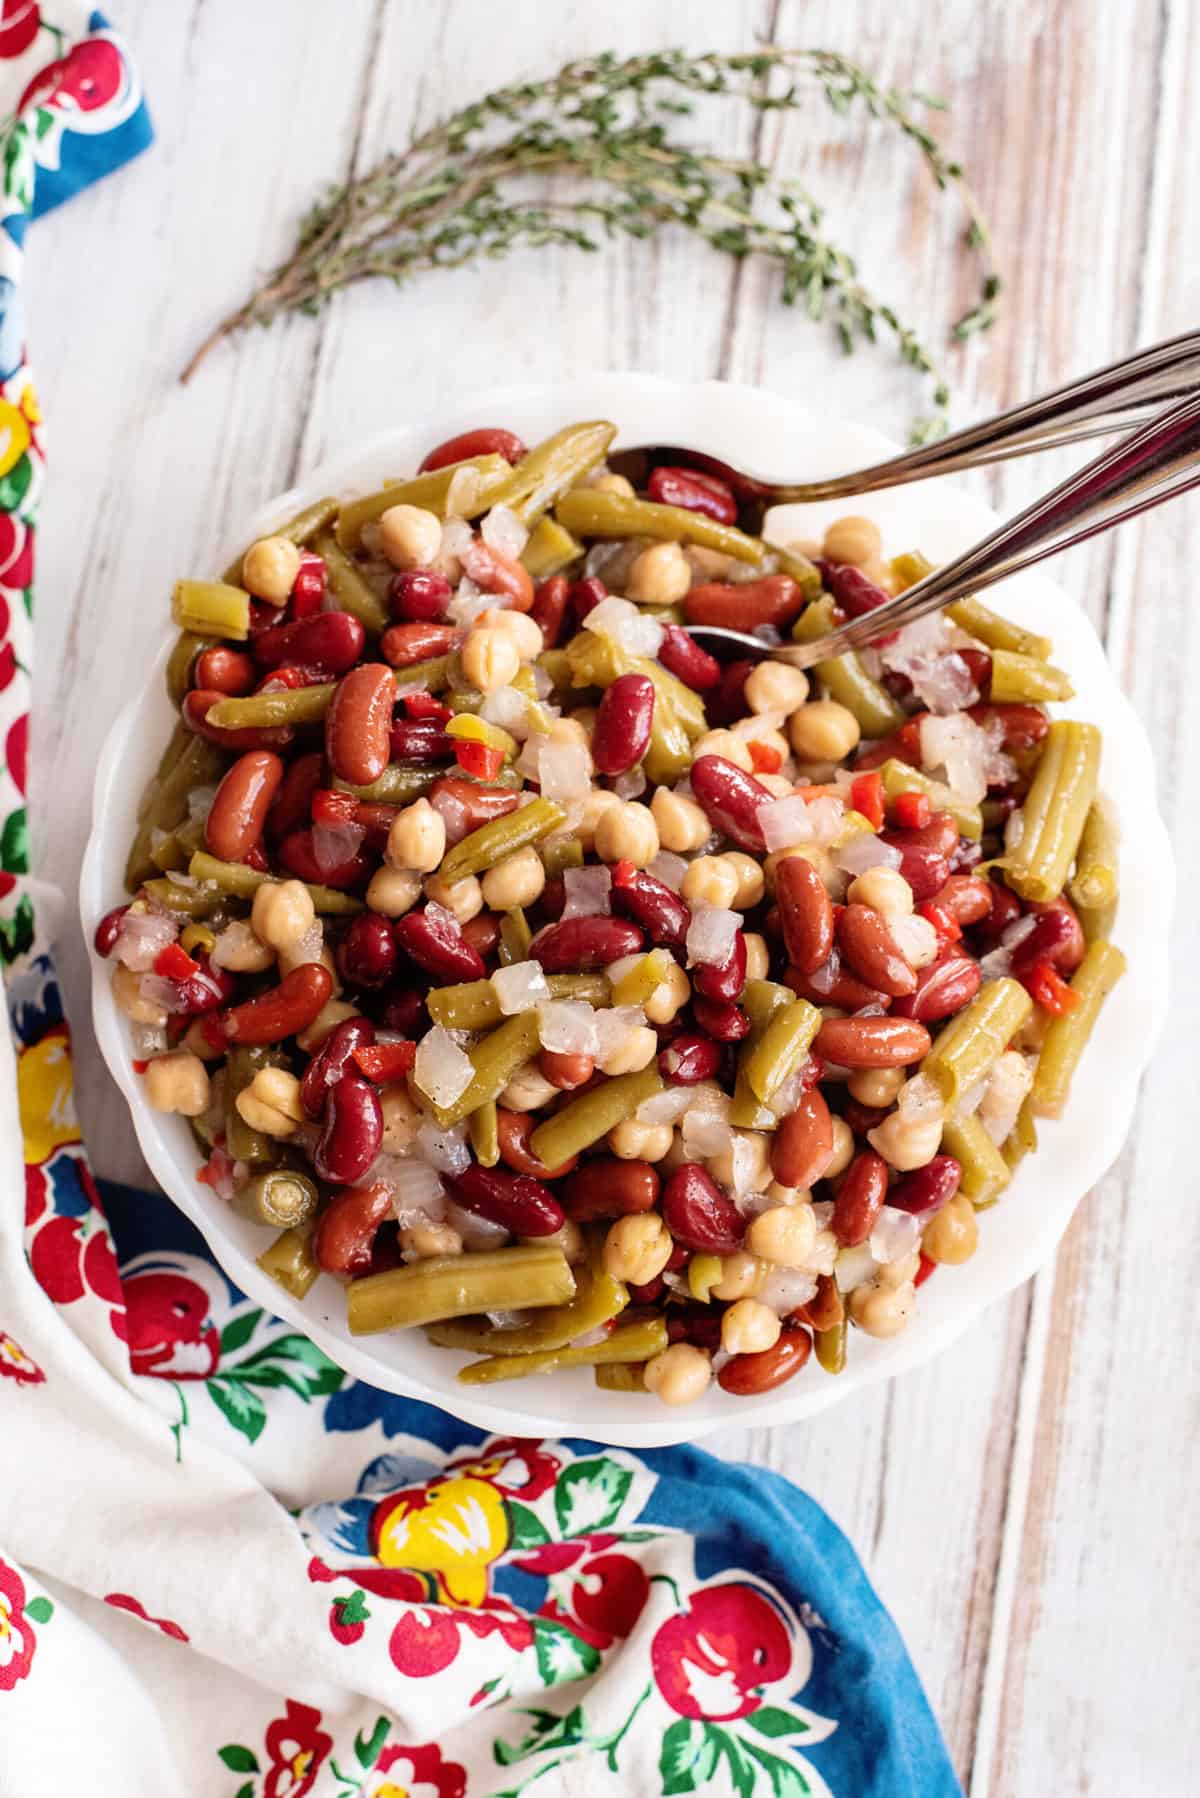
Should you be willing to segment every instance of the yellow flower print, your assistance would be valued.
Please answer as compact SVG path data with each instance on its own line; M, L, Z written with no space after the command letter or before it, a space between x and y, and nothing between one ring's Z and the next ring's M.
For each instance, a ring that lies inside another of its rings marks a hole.
M0 477L7 474L24 455L29 446L31 438L30 424L24 413L5 399L0 399Z
M31 380L26 385L20 399L20 411L31 426L35 426L42 422L42 417L39 400Z
M65 1032L53 1031L21 1053L17 1068L18 1106L23 1135L25 1162L30 1165L40 1165L60 1146L81 1140L73 1103L70 1046Z
M458 1477L428 1486L395 1493L381 1503L372 1521L372 1542L377 1559L383 1565L434 1574L443 1601L476 1607L488 1597L488 1567L506 1550L511 1536L505 1501L490 1483L476 1478Z

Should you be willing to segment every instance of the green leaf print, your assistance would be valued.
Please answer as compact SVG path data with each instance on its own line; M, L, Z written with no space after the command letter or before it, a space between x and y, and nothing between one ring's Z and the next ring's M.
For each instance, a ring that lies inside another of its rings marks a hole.
M0 480L0 509L10 512L18 511L32 484L34 469L32 460L26 452Z
M252 1334L263 1314L262 1308L253 1308L248 1311L232 1318L221 1331L220 1340L220 1352L222 1356L229 1354L244 1346Z
M532 1619L537 1665L544 1684L548 1686L567 1683L595 1672L600 1665L601 1657L597 1649L554 1620L536 1617Z
M8 815L0 831L0 869L17 874L29 873L29 844L27 814L24 808L19 808Z
M497 1764L506 1766L547 1749L574 1746L583 1740L585 1735L585 1721L582 1707L578 1706L561 1718L557 1713L538 1709L527 1710L522 1714L532 1719L531 1726L523 1738L515 1746L498 1739L493 1744L493 1754Z
M0 963L11 964L28 951L33 944L35 929L35 917L32 902L28 894L23 894L19 900L15 912L8 918L0 918Z
M31 1600L25 1607L25 1614L36 1623L41 1624L47 1623L53 1615L54 1605L50 1599L39 1594Z
M225 1375L215 1375L206 1382L208 1393L228 1422L251 1443L255 1442L265 1426L267 1419L267 1413L259 1397L239 1380Z
M513 1500L509 1500L507 1506L509 1514L511 1534L510 1547L513 1551L544 1545L550 1540L549 1534L533 1511Z
M776 1707L764 1705L750 1714L745 1720L748 1727L768 1737L780 1737L811 1733L811 1726L807 1721L794 1715L790 1712Z
M599 1458L589 1461L578 1461L566 1470L558 1482L555 1495L555 1510L563 1536L590 1534L609 1527L617 1520L632 1486L633 1474L612 1459Z
M259 1772L259 1763L253 1751L241 1744L227 1744L218 1750L219 1757L230 1770L238 1772Z
M811 1798L813 1788L794 1763L770 1752L747 1740L744 1744L745 1751L767 1772L775 1798Z
M27 213L32 208L35 170L33 136L24 120L15 120L10 126L3 143L3 189L7 200Z
M338 1390L346 1375L314 1344L298 1333L290 1333L266 1344L229 1370L240 1382L264 1388L289 1387L307 1402L314 1397L328 1395Z
M391 1726L390 1721L386 1716L381 1715L377 1720L371 1735L367 1738L362 1731L355 1736L355 1753L360 1765L365 1769L373 1766L385 1742ZM356 1593L352 1596L359 1599L362 1594Z
M659 1763L663 1794L668 1798L673 1794L690 1793L710 1781L719 1759L719 1731L711 1730L703 1723L680 1718L666 1730L663 1737Z
M370 1619L371 1613L365 1602L365 1595L362 1589L356 1588L347 1596L333 1601L338 1613L339 1622L344 1625L356 1623L364 1623ZM386 1718L379 1720L386 1723Z

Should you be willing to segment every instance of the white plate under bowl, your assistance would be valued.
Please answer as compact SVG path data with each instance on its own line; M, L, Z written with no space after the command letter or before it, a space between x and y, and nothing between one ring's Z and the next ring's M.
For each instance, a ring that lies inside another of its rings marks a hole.
M598 1390L583 1370L470 1391L454 1381L464 1357L430 1347L418 1332L354 1339L347 1332L343 1291L325 1276L302 1303L286 1295L254 1263L267 1238L195 1181L198 1157L185 1121L153 1112L133 1071L127 1024L112 1002L107 968L93 961L93 1014L100 1048L129 1106L142 1152L163 1190L199 1228L237 1286L311 1337L348 1372L387 1390L428 1401L493 1431L531 1435L580 1434L619 1446L653 1446L702 1437L724 1425L795 1422L936 1355L982 1311L1049 1260L1078 1202L1115 1160L1131 1122L1140 1077L1153 1048L1165 1011L1167 937L1173 890L1171 848L1154 802L1155 774L1146 732L1119 689L1090 622L1064 592L1041 574L1009 581L996 603L1014 619L1053 637L1056 661L1070 671L1077 693L1069 713L1104 729L1103 786L1117 807L1123 833L1122 901L1115 936L1129 959L1129 974L1109 1000L1078 1073L1066 1117L1039 1127L1040 1150L1024 1162L1001 1204L982 1217L979 1251L965 1266L944 1270L920 1292L918 1317L901 1337L884 1342L855 1333L844 1374L831 1379L814 1363L779 1391L746 1400L713 1389L703 1401L677 1412L648 1397ZM817 478L875 460L898 447L876 433L751 387L716 383L689 385L631 373L490 390L407 429L387 433L327 462L252 519L232 521L231 551L323 494L354 495L414 469L430 444L482 422L504 424L532 443L574 419L609 416L619 424L621 445L662 442L684 445L779 478ZM122 894L122 871L140 794L173 722L162 679L170 631L164 617L162 651L138 695L114 722L96 773L93 828L80 879L81 916L87 934ZM992 511L943 480L863 498L852 509L876 518L892 553L918 548L940 561L966 547L996 521ZM788 536L816 535L842 506L788 508Z

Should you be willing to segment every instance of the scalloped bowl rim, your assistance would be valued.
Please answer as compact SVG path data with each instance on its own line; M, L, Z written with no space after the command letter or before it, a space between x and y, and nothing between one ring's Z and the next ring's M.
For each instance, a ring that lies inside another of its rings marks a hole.
M1088 618L1060 587L1036 571L1006 582L996 604L1020 621L1048 631L1078 690L1067 711L1100 723L1106 733L1102 781L1121 819L1123 870L1154 869L1154 878L1125 879L1115 937L1129 959L1129 973L1105 1008L1063 1119L1041 1126L1040 1150L1021 1165L1002 1203L983 1217L977 1257L922 1287L918 1316L903 1336L884 1342L857 1335L846 1371L832 1380L812 1363L785 1388L750 1399L734 1399L716 1389L686 1411L588 1386L586 1370L473 1391L454 1380L465 1357L432 1348L414 1333L355 1339L346 1330L342 1293L325 1275L304 1301L296 1301L258 1268L254 1258L267 1239L194 1180L198 1157L185 1122L152 1111L132 1066L127 1024L114 1006L104 963L91 950L93 1019L100 1049L129 1109L145 1161L162 1188L201 1232L228 1277L246 1294L302 1331L350 1374L394 1393L434 1404L477 1426L508 1435L586 1435L618 1446L649 1447L697 1439L725 1426L783 1424L814 1415L863 1387L921 1364L949 1345L978 1315L1049 1261L1079 1201L1116 1160L1132 1121L1139 1081L1161 1031L1167 1007L1167 941L1174 890L1172 848L1155 802L1155 770L1146 731L1116 681ZM715 382L695 384L636 374L600 374L569 382L504 386L446 404L438 422L385 432L323 462L302 483L258 509L231 550L323 494L365 491L415 464L428 444L492 417L533 440L580 416L610 416L619 426L619 443L683 442L758 473L820 477L894 452L897 446L873 429L842 423L752 386ZM117 894L137 796L156 761L171 718L161 679L171 637L164 625L164 644L143 685L111 727L95 775L92 827L80 879L80 915L88 937ZM919 546L939 561L965 547L997 521L993 511L944 478L856 499L851 509L877 519L893 551ZM782 536L817 536L844 503L781 509Z

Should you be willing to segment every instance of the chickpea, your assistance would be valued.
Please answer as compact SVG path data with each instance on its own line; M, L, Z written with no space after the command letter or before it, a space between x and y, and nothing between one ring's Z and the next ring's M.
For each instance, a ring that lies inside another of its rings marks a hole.
M595 788L583 802L582 814L575 833L585 853L594 850L596 832L601 816L622 803L616 794L605 788Z
M776 1206L790 1206L808 1204L811 1200L811 1190L785 1186L774 1179L766 1190L765 1196Z
M380 1096L383 1124L381 1147L385 1153L402 1154L412 1147L424 1115L403 1082L395 1082L382 1087Z
M707 1160L707 1166L714 1179L731 1189L734 1185L734 1157L736 1149L738 1171L742 1178L742 1186L744 1191L763 1192L771 1181L768 1138L760 1132L735 1131L730 1148ZM739 1144L749 1146L739 1148Z
M635 1118L627 1118L608 1133L607 1145L614 1155L622 1159L639 1160L655 1163L662 1160L672 1146L675 1133L669 1124L654 1125L641 1122Z
M285 605L301 566L301 552L295 544L281 536L270 536L257 540L245 553L242 563L242 584L253 596L275 607Z
M590 748L599 709L595 707L581 707L573 709L564 716L566 722L577 726L584 734L581 740ZM556 740L554 736L555 726L564 721L564 719L551 721L551 740Z
M388 561L397 569L412 569L430 566L438 555L442 540L442 524L434 512L415 506L403 504L385 509L378 521L380 547Z
M675 853L695 850L707 841L712 832L712 827L701 807L691 798L676 793L665 787L657 787L652 798L651 809L662 847Z
M669 1023L691 997L691 986L686 973L673 961L666 977L644 1003L643 1009L649 1022L656 1025Z
M531 844L500 859L482 878L481 889L485 905L494 910L508 910L532 905L540 896L545 886L545 868L536 850Z
M778 662L764 660L755 667L747 678L744 689L746 702L754 714L775 713L791 713L804 703L809 689L809 681L803 671Z
M855 515L846 515L834 521L825 532L822 548L823 557L836 564L848 563L862 567L880 555L882 539L878 526L870 519Z
M595 851L602 860L609 863L628 860L638 867L647 867L659 852L659 839L652 812L648 806L630 800L603 810L595 827Z
M876 1271L875 1283L885 1290L911 1284L915 1279L920 1267L920 1252L914 1249L910 1254L880 1265Z
M875 1108L886 1108L894 1102L899 1091L905 1083L905 1074L902 1068L861 1069L851 1075L847 1083L850 1096L861 1104Z
M885 1161L901 1172L911 1171L926 1165L938 1151L944 1121L939 1117L911 1120L898 1111L892 1113L868 1133L868 1139Z
M180 1041L179 1047L187 1050L198 1057L201 1061L210 1062L224 1059L225 1048L215 1048L209 1040L203 1016L194 1019Z
M876 557L861 565L863 573L876 585L889 595L893 595L901 589L891 564L881 557Z
M504 1089L499 1098L500 1105L507 1109L522 1112L530 1112L540 1109L557 1096L558 1091L541 1073L536 1061L530 1061L523 1065Z
M755 776L756 780L775 798L784 798L792 796L795 790L795 783L782 774L776 773L769 773L760 771Z
M323 941L317 947L314 940L314 945L310 947L303 944L297 944L278 953L278 969L281 976L300 966L319 963L327 969L333 980L333 996L340 994L341 986L332 952Z
M428 873L435 871L444 857L446 845L446 831L443 819L426 798L422 797L398 812L389 829L384 858L392 869Z
M831 1179L845 1171L854 1155L855 1147L853 1132L842 1118L836 1116L832 1118L833 1132L833 1154L822 1178Z
M849 901L867 906L884 916L903 916L912 914L914 903L913 889L898 870L884 865L879 865L866 870L851 882L847 894Z
M722 582L728 579L731 572L737 565L731 556L702 545L690 544L685 546L684 553L694 576L708 582Z
M662 1218L654 1211L619 1218L610 1228L605 1239L602 1254L604 1268L611 1278L636 1285L643 1285L658 1277L665 1267L674 1249L674 1243Z
M300 1099L300 1082L295 1076L283 1068L268 1067L258 1071L249 1085L236 1095L235 1106L243 1121L252 1129L274 1138L285 1138L293 1135L305 1118Z
M751 932L743 934L746 953L746 978L760 980L767 979L770 965L769 952L765 939L761 934Z
M413 869L396 869L383 864L373 875L368 885L365 896L368 907L381 915L393 918L399 917L408 912L421 896L422 884L420 875Z
M164 1027L168 1014L164 1006L143 996L140 989L141 976L120 962L112 969L111 988L114 1000L119 1010L133 1022L157 1028Z
M596 1064L602 1073L609 1076L638 1071L647 1066L657 1053L658 1041L655 1031L645 1025L640 1025L627 1032L617 1047L598 1059ZM669 1144L669 1140L661 1147L664 1154Z
M207 1110L210 1103L210 1084L208 1072L200 1058L186 1049L179 1048L151 1060L145 1071L144 1080L147 1097L153 1108L161 1112L176 1113L189 1118L198 1117Z
M400 1248L406 1260L418 1260L451 1255L457 1255L463 1253L463 1239L457 1230L445 1223L430 1222L405 1228L400 1231Z
M524 1237L519 1239L522 1244L535 1246L556 1247L562 1252L569 1265L575 1265L587 1258L587 1244L580 1225L568 1217L558 1231L535 1238Z
M733 902L734 908L745 911L758 904L763 896L765 883L761 865L754 856L738 851L726 851L720 859L733 868L736 874L738 883Z
M274 965L276 958L275 951L261 940L245 920L235 920L225 927L217 939L217 965L234 972L256 973L265 971Z
M582 718L573 715L556 718L552 720L547 734L551 743L566 744L583 748L588 751L590 763L591 737L591 730L586 727Z
M476 628L471 631L461 649L461 663L464 676L483 693L492 693L510 685L520 669L520 656L515 639L509 633L498 630Z
M925 1229L922 1242L923 1251L932 1261L954 1265L967 1261L975 1252L978 1245L978 1220L973 1206L966 1194L958 1193L937 1212Z
M593 491L615 494L628 498L635 497L635 490L632 484L626 477L610 471L605 470L590 477L584 484Z
M427 899L444 907L451 912L460 926L470 921L485 908L481 884L476 876L468 876L452 883L445 881L438 876L430 875L424 882L424 892Z
M789 734L792 747L804 762L841 762L860 742L861 732L857 719L847 708L832 700L817 700L806 704L793 713L789 721Z
M635 558L626 581L627 598L657 605L670 605L684 597L691 587L691 568L680 545L674 541L651 544Z
M671 1405L689 1404L700 1398L708 1390L712 1374L711 1358L707 1352L689 1343L680 1342L672 1345L646 1363L644 1369L644 1381L647 1391L655 1393L662 1402Z
M781 1332L781 1322L776 1312L754 1298L744 1298L732 1304L722 1317L721 1334L722 1347L728 1354L759 1353L774 1346Z
M711 1297L724 1301L732 1301L755 1297L761 1289L769 1271L764 1261L745 1251L738 1251L722 1258L720 1276L709 1288Z
M792 1268L806 1267L818 1234L816 1220L810 1205L777 1205L753 1219L746 1234L747 1245L753 1254L772 1264Z
M673 1132L671 1146L658 1164L660 1175L668 1175L676 1171L681 1166L691 1162L694 1158L685 1148L681 1132L677 1130Z
M899 1334L907 1325L916 1312L916 1297L914 1289L910 1283L890 1289L871 1284L854 1288L848 1299L849 1314L854 1323L866 1333L879 1338L889 1338Z
M481 628L499 630L513 637L521 661L534 661L543 651L545 646L543 632L531 616L508 608L490 608L479 616L477 623Z
M706 904L714 907L729 908L733 906L739 885L739 871L725 856L703 855L692 861L683 877L680 890L683 898L690 905Z
M339 1023L361 1014L355 1005L332 997L323 1007L311 1024L296 1036L297 1045L306 1053L311 1055L317 1050Z
M251 912L251 924L255 934L263 942L278 952L287 949L306 936L313 926L316 916L312 899L303 883L295 879L278 882L265 882L255 891Z
M747 772L753 772L753 761L746 740L729 729L716 729L706 733L693 745L693 754L695 758L705 755L716 755L732 763Z

